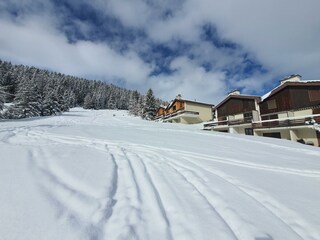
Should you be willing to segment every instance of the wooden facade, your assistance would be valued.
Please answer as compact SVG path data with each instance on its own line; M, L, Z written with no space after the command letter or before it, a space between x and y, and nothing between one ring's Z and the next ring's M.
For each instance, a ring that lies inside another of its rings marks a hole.
M159 107L156 113L156 117L160 117L164 115L165 115L165 108L163 107Z
M164 114L159 117L157 115L157 120L161 119L165 122L183 123L188 124L200 123L206 121L212 120L212 111L213 105L199 102L182 99L179 95L165 108ZM160 108L158 112L160 115Z
M290 76L290 78L282 81L280 85L262 97L249 96L239 95L239 93L231 94L214 108L217 120L204 124L204 129L225 132L269 137L280 138L304 143L309 145L320 146L320 133L319 129L320 123L320 80L300 81L300 76Z
M242 97L240 98L236 96L233 96L219 106L217 106L217 114L220 119L220 117L222 118L230 115L234 115L249 112L256 110L255 99L256 98L249 97L251 98L246 98Z
M170 114L180 110L184 110L185 105L185 101L180 99L175 99L167 108L165 114Z
M260 101L260 97L256 96L246 95L241 95L238 90L236 94L234 94L234 91L215 107L215 116L216 120L208 123L204 125L204 129L208 130L212 130L222 132L238 133L240 134L253 135L252 122L254 119L257 120L259 119L258 108L258 102Z
M261 117L262 121L253 124L254 131L260 136L264 136L282 138L308 144L316 146L320 146L320 133L316 127L320 122L320 101L320 81L302 81L286 81L266 95L262 102L259 103Z
M305 108L309 108L317 106L320 106L320 83L300 84L302 83L284 83L282 87L281 85L277 91L277 89L273 92L271 92L270 96L265 99L260 104L260 114L262 115L282 112L295 110Z

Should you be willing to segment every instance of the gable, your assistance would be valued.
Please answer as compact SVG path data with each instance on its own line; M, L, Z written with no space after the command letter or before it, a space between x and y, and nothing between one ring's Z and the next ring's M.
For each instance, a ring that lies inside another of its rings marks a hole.
M308 108L320 105L320 86L313 85L299 84L291 85L285 86L280 89L269 96L264 101L260 103L260 110L261 114L273 113L278 112L294 110L304 108Z
M171 113L172 112L177 111L184 108L184 102L183 100L175 99L168 107L166 110L167 113Z
M227 99L224 103L217 107L218 115L219 117L224 116L233 115L242 113L249 112L253 110L256 110L255 101L254 99L242 98L236 98L230 97L232 98Z

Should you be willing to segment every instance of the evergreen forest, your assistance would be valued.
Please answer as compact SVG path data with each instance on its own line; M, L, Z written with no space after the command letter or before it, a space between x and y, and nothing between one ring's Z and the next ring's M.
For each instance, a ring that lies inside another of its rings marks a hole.
M32 67L21 65L15 65L5 61L0 61L0 118L5 119L15 119L44 116L59 115L73 107L82 107L86 109L110 109L129 110L130 114L150 120L154 119L156 109L161 105L167 104L161 100L154 97L152 89L149 89L145 95L142 94L135 90L129 90L101 81L93 80L89 80L82 78Z

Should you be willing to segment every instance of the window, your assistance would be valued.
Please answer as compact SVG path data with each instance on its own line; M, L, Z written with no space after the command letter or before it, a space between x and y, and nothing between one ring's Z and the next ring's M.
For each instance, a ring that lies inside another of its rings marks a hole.
M278 114L272 114L274 115L269 115L269 119L271 120L272 119L278 119Z
M244 120L244 122L248 123L249 121L250 123L253 118L252 112L247 112L243 114Z
M244 118L248 119L252 119L253 115L252 112L247 112L243 114L244 116Z
M310 101L319 101L320 99L320 90L309 90L308 92Z
M176 105L173 106L173 111L177 110L176 109Z
M269 100L267 103L269 111L270 109L274 109L277 108L276 101L275 99L271 99L273 100Z
M266 137L277 138L281 138L281 133L279 132L272 132L268 133L263 133L263 136Z
M253 130L252 128L245 128L245 135L254 135Z

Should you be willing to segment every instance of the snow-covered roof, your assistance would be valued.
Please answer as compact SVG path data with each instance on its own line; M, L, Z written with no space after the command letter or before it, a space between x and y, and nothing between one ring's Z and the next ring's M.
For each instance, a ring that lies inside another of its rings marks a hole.
M166 108L167 109L169 109L174 103L175 102L178 100L178 101L185 102L194 103L203 105L207 105L214 106L214 104L205 103L201 102L193 101L184 99L180 99L176 98L170 102Z
M282 89L288 86L302 85L310 83L320 83L320 80L304 80L300 81L286 80L281 84L276 87L261 97L261 101L263 101L269 97L270 96Z
M270 96L271 93L274 89L270 91L261 97L261 101L263 101Z
M251 95L246 95L241 94L237 95L229 95L218 104L215 107L216 110L218 108L230 99L232 98L243 99L248 99L257 100L258 102L260 101L260 97L259 96Z

